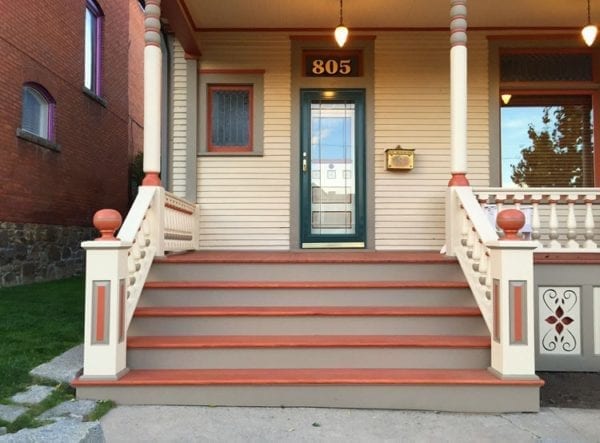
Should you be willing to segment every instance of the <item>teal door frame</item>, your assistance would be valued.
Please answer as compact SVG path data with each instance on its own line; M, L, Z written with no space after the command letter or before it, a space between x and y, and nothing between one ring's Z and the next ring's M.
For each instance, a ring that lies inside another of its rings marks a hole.
M366 181L365 176L366 172L365 95L365 89L301 89L300 94L301 115L300 128L300 202L301 228L300 239L302 248L340 248L347 247L364 248L366 243ZM312 168L303 168L304 161L311 166L311 105L313 101L328 102L334 103L338 102L355 103L355 121L354 140L355 150L354 154L355 164L354 184L355 188L355 232L351 234L311 234L311 194L312 190L311 179Z

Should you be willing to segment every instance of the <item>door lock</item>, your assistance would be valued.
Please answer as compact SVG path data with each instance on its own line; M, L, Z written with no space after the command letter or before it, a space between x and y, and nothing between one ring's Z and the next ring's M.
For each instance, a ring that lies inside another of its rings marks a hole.
M307 163L307 154L305 151L303 154L302 168L303 172L307 172L308 168Z

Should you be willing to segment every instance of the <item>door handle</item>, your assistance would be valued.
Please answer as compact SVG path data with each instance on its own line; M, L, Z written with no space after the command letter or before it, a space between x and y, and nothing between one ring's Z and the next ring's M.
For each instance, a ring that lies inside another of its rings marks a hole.
M302 162L302 168L303 172L307 172L308 167L307 166L307 161L305 157Z

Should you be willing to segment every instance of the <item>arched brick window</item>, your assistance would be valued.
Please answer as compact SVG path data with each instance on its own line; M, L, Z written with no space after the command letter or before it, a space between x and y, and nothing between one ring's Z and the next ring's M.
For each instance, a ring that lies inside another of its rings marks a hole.
M21 130L47 140L51 141L55 141L54 119L55 109L55 101L48 91L42 86L36 83L28 82L23 85L22 107Z

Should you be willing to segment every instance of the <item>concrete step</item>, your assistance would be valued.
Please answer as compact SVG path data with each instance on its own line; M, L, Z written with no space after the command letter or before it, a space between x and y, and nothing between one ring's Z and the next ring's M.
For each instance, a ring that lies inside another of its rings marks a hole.
M322 336L317 335L289 336L203 336L129 337L127 363L130 369L165 369L268 368L410 368L418 361L421 368L487 368L490 360L490 338L483 336Z
M542 383L539 379L499 379L484 369L268 369L220 369L170 370L132 370L117 381L77 379L74 383L78 398L111 399L120 404L214 405L231 406L284 406L438 410L443 411L488 412L537 411L539 407L539 388Z
M488 333L480 311L475 307L332 307L317 306L311 307L172 307L137 308L129 332L129 336L200 335L306 335L310 334L331 335L447 335L484 335Z

